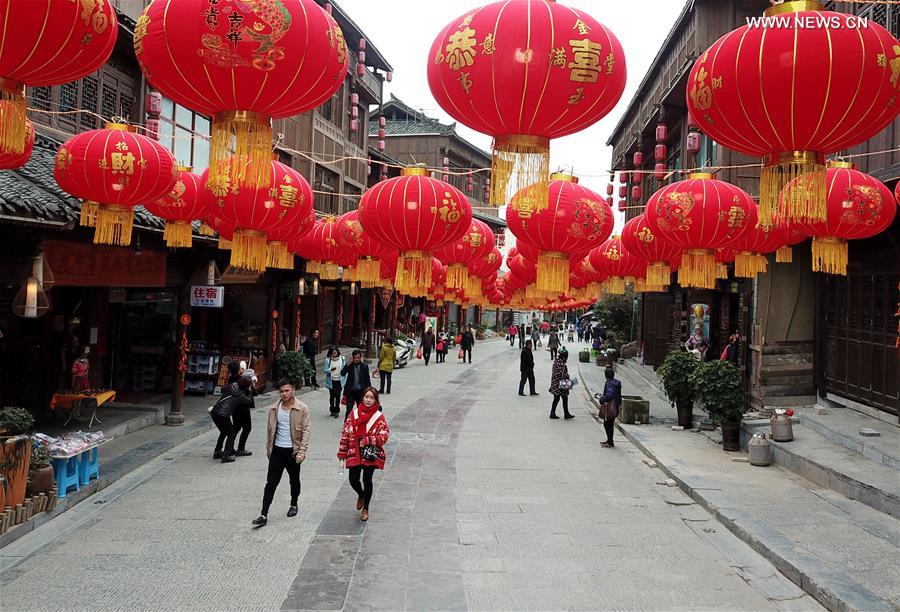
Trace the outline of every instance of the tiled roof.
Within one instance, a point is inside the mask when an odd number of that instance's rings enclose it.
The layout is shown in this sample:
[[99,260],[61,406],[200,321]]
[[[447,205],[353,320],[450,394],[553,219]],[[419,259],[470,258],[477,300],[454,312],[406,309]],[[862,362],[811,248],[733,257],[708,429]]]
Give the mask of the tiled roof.
[[[385,129],[387,136],[418,135],[442,135],[447,136],[455,134],[455,126],[446,126],[434,120],[426,118],[418,121],[412,120],[408,121],[400,120],[387,120]],[[377,136],[378,130],[378,124],[374,123],[374,132],[370,136]]]

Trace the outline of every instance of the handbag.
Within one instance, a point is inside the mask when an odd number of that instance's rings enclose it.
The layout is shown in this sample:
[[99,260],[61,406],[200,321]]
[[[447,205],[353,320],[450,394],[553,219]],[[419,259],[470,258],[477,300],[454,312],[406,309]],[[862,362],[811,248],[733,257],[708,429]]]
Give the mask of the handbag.
[[347,405],[348,402],[347,397],[345,394],[343,397],[342,395],[341,404],[343,405]]
[[416,356],[417,359],[422,359],[423,357],[423,351],[422,347],[419,347]]
[[373,462],[381,460],[385,458],[383,448],[372,445],[360,446],[360,457],[362,461]]
[[458,355],[458,359],[462,360],[463,358],[464,360],[464,349],[460,349]]
[[561,390],[569,390],[573,387],[573,383],[572,379],[563,379],[559,381],[558,385]]
[[619,415],[619,408],[617,403],[614,399],[600,404],[599,415],[602,420],[615,420]]

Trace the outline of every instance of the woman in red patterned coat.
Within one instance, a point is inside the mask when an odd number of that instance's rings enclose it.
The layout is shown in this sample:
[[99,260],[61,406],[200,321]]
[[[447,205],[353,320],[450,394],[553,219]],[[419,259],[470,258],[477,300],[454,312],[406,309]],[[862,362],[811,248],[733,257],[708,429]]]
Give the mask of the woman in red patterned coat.
[[342,432],[339,449],[337,456],[349,470],[349,480],[351,487],[358,493],[357,510],[361,510],[360,520],[367,521],[369,515],[368,511],[373,492],[373,474],[376,469],[384,469],[385,463],[384,447],[390,437],[390,429],[380,408],[378,391],[373,387],[368,387],[363,394],[362,400],[345,421]]

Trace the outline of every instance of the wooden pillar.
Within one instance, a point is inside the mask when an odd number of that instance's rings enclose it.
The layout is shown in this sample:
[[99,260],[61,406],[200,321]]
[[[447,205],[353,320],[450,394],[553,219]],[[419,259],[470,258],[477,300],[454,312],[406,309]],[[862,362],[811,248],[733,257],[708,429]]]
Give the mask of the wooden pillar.
[[370,358],[374,355],[372,351],[374,339],[375,317],[376,302],[377,298],[374,288],[371,293],[369,320],[366,348],[366,356]]
[[338,281],[335,295],[337,312],[335,323],[336,327],[335,334],[335,345],[339,346],[342,340],[344,309],[344,298],[342,290],[342,282]]
[[400,295],[395,289],[389,301],[390,317],[390,332],[392,336],[396,335],[398,306]]
[[178,350],[174,351],[174,380],[171,395],[171,404],[170,411],[165,420],[166,425],[178,426],[183,425],[185,420],[182,408],[186,366],[187,338],[187,333],[190,322],[190,285],[185,285],[179,290],[176,311],[179,317],[177,342]]

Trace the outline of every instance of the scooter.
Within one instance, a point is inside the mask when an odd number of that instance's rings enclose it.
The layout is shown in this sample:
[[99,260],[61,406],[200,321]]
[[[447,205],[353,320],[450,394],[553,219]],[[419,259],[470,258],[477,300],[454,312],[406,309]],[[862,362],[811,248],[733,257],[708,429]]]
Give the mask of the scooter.
[[413,355],[415,351],[415,343],[412,339],[403,340],[395,340],[395,368],[402,368],[406,366]]

